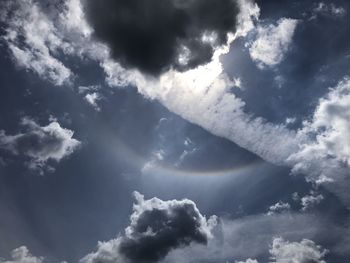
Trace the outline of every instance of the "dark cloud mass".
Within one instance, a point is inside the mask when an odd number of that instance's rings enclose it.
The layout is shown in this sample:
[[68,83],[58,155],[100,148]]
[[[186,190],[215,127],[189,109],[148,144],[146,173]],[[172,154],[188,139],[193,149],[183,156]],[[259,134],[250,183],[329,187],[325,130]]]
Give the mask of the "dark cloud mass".
[[137,202],[134,206],[134,211],[130,218],[131,222],[125,231],[125,235],[102,244],[96,253],[89,254],[80,261],[86,263],[128,262],[132,263],[151,262],[157,262],[164,258],[171,250],[182,247],[187,246],[193,242],[200,244],[207,244],[212,229],[216,224],[216,217],[214,216],[207,220],[199,211],[194,202],[188,199],[163,201],[157,198],[153,198],[145,201],[143,195],[135,192]]
[[[170,249],[178,247],[182,245],[188,245],[191,241],[206,244],[207,240],[206,234],[200,231],[201,224],[199,216],[200,216],[193,203],[183,203],[185,204],[175,206],[169,209],[154,209],[143,212],[139,217],[136,223],[132,228],[132,238],[128,237],[124,238],[120,246],[120,252],[123,254],[133,262],[154,262],[165,256],[169,251]],[[143,235],[149,230],[155,234]]]
[[88,19],[95,32],[96,37],[108,44],[111,49],[113,57],[126,68],[136,68],[145,73],[157,75],[173,67],[177,70],[182,71],[193,68],[210,60],[216,47],[225,43],[227,39],[227,32],[235,32],[238,9],[236,0],[192,0],[188,1],[182,0],[107,0],[103,1],[87,0],[85,7]]

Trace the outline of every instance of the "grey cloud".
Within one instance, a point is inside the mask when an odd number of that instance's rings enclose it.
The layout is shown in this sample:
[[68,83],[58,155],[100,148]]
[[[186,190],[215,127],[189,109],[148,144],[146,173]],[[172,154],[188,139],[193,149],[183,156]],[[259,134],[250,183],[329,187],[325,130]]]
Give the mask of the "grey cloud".
[[23,118],[20,124],[24,127],[25,131],[12,135],[7,135],[4,130],[0,130],[0,149],[6,150],[14,155],[18,155],[23,156],[29,159],[29,168],[37,169],[42,172],[41,168],[47,168],[52,169],[52,167],[46,167],[47,161],[52,160],[58,162],[63,158],[73,153],[79,146],[81,142],[71,137],[73,137],[74,132],[68,129],[62,128],[57,121],[53,121],[46,126],[41,126],[34,121],[28,118]]
[[211,236],[211,230],[216,224],[216,217],[212,217],[207,220],[199,211],[194,202],[186,199],[182,200],[175,200],[163,201],[157,198],[145,200],[143,196],[135,191],[136,203],[133,208],[133,213],[130,218],[131,222],[129,226],[125,229],[125,234],[115,239],[105,242],[99,242],[97,251],[88,255],[81,260],[82,263],[87,263],[128,262],[157,262],[162,259],[172,250],[180,247],[184,247],[194,243],[206,245]]

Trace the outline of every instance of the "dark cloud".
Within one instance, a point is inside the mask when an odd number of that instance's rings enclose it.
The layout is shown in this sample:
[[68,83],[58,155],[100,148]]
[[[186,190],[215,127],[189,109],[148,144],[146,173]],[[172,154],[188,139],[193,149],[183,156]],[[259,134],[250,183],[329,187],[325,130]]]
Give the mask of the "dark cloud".
[[142,195],[137,192],[135,194],[137,202],[134,206],[134,212],[131,216],[131,221],[130,226],[126,228],[125,235],[113,240],[99,244],[99,248],[97,252],[88,255],[80,261],[86,263],[129,262],[136,263],[145,262],[157,262],[165,257],[172,249],[187,246],[193,242],[200,244],[207,244],[212,229],[216,224],[216,218],[212,217],[208,220],[200,213],[193,201],[187,200],[175,200],[163,201],[157,198],[153,198],[145,201]]
[[[107,0],[103,1],[87,0],[85,7],[88,20],[95,31],[96,37],[108,44],[112,51],[112,56],[126,68],[136,68],[145,73],[156,75],[171,68],[182,71],[193,68],[210,60],[216,47],[225,43],[227,39],[227,32],[235,32],[238,7],[235,0],[163,0]],[[186,57],[181,60],[182,54]]]

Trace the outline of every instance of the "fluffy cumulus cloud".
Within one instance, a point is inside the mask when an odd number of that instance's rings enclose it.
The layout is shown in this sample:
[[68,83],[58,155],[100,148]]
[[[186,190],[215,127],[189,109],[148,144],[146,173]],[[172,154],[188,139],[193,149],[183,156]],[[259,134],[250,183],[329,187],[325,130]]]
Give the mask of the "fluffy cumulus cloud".
[[274,238],[270,251],[272,263],[289,263],[293,262],[304,263],[312,262],[319,263],[327,263],[323,259],[327,252],[328,251],[321,248],[321,247],[315,244],[312,240],[304,239],[300,242],[291,242],[287,241],[282,238]]
[[345,78],[344,80],[340,81],[336,87],[330,89],[330,91],[325,97],[320,99],[312,118],[308,121],[304,121],[304,127],[298,132],[307,138],[304,142],[300,144],[300,149],[288,158],[287,163],[292,164],[294,173],[303,173],[307,175],[308,180],[320,184],[326,184],[331,190],[335,192],[349,205],[350,197],[347,190],[349,186],[348,179],[350,168],[350,131],[350,82],[349,78]]
[[58,162],[63,158],[73,153],[79,146],[81,142],[71,137],[73,137],[74,132],[68,129],[62,128],[58,122],[53,121],[46,126],[41,126],[34,121],[28,118],[23,118],[20,124],[24,127],[24,131],[13,135],[7,135],[4,130],[0,130],[0,149],[3,149],[15,155],[23,156],[29,160],[28,164],[30,168],[37,169],[42,172],[41,169],[46,168],[52,169],[52,167],[46,167],[48,161],[52,160]]
[[107,242],[99,242],[97,251],[86,256],[81,261],[82,263],[129,262],[157,262],[164,258],[171,250],[181,247],[184,247],[194,243],[205,245],[212,236],[211,232],[216,223],[216,216],[211,217],[207,220],[199,211],[194,202],[186,199],[180,201],[176,200],[163,201],[157,198],[145,200],[143,196],[135,191],[136,202],[133,207],[133,213],[130,218],[130,224],[125,230],[125,234]]
[[[329,93],[325,97],[320,99],[312,120],[305,123],[305,132],[316,135],[316,142],[314,147],[318,147],[318,152],[323,152],[332,157],[336,158],[345,164],[350,165],[350,119],[350,78],[346,78],[339,83],[335,88],[331,88]],[[305,148],[311,147],[310,145]]]
[[228,33],[236,32],[236,19],[238,12],[238,7],[236,1],[230,0],[209,0],[205,1],[195,0],[190,1],[174,0],[161,1],[153,0],[134,0],[130,1],[114,0],[100,1],[88,0],[86,6],[88,20],[93,28],[96,36],[107,44],[111,49],[113,58],[127,68],[135,68],[143,72],[155,75],[173,68],[182,71],[208,63],[211,59],[216,47],[226,43]]
[[33,256],[25,246],[22,246],[18,248],[13,250],[11,253],[11,259],[9,260],[4,260],[0,259],[0,263],[43,263],[43,258],[41,257],[37,257]]
[[253,42],[249,44],[249,52],[251,57],[257,64],[261,68],[268,66],[274,66],[280,63],[283,59],[286,53],[290,47],[292,40],[298,21],[299,20],[287,18],[282,18],[278,20],[276,25],[259,25],[256,30],[257,30],[256,38]]

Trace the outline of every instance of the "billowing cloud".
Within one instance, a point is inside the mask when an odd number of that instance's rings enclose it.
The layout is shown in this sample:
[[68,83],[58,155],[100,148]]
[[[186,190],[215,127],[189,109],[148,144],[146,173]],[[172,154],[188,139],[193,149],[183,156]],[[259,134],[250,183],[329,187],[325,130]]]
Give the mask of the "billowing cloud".
[[97,251],[86,256],[81,261],[82,263],[137,262],[157,262],[162,259],[172,250],[180,247],[184,247],[194,243],[205,245],[212,236],[211,231],[216,224],[216,217],[214,216],[208,219],[201,215],[194,202],[186,199],[180,201],[176,200],[163,201],[157,198],[145,200],[143,196],[135,191],[136,202],[133,207],[133,213],[130,218],[130,224],[125,230],[125,234],[115,239],[105,242],[99,242]]
[[25,246],[21,246],[21,247],[14,249],[11,253],[11,259],[9,260],[2,260],[0,257],[0,263],[43,263],[43,257],[37,257],[33,256]]
[[283,59],[286,53],[290,47],[295,30],[299,20],[287,18],[282,18],[277,21],[276,25],[259,25],[256,30],[257,30],[256,38],[249,46],[249,52],[251,57],[257,64],[261,68],[268,66],[274,66],[280,63]]
[[209,0],[205,1],[195,0],[188,1],[176,0],[159,1],[155,0],[130,1],[114,0],[99,1],[87,0],[86,9],[88,20],[93,28],[96,36],[110,47],[113,58],[126,68],[134,68],[146,73],[157,75],[172,68],[182,71],[197,67],[210,61],[217,46],[221,46],[227,42],[227,34],[236,32],[236,19],[238,12],[237,2],[233,0]]
[[270,250],[271,258],[272,259],[271,263],[286,263],[291,262],[306,263],[310,262],[319,263],[327,263],[323,259],[327,252],[328,251],[321,248],[321,247],[315,244],[312,240],[304,239],[300,242],[292,242],[286,241],[282,238],[275,238],[273,241],[272,246]]
[[41,169],[46,168],[52,169],[52,167],[46,167],[48,161],[51,160],[58,162],[63,158],[73,153],[79,146],[81,142],[71,137],[73,137],[74,132],[68,129],[62,128],[57,121],[53,121],[46,126],[41,126],[34,121],[28,118],[23,118],[20,124],[24,127],[24,131],[14,135],[7,135],[4,130],[0,130],[0,148],[8,151],[14,155],[18,155],[23,156],[29,159],[29,167],[33,169],[37,169],[42,172]]
[[325,97],[320,99],[312,118],[308,121],[304,121],[304,127],[298,132],[308,138],[301,145],[300,150],[293,154],[288,158],[287,162],[293,166],[293,172],[306,174],[308,180],[319,184],[323,184],[336,193],[349,205],[350,197],[347,190],[349,186],[348,180],[348,176],[350,169],[350,121],[350,81],[347,77],[340,81],[336,87],[330,89],[330,91]]

